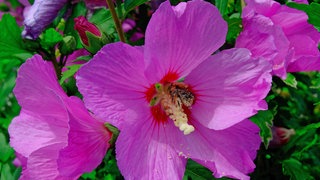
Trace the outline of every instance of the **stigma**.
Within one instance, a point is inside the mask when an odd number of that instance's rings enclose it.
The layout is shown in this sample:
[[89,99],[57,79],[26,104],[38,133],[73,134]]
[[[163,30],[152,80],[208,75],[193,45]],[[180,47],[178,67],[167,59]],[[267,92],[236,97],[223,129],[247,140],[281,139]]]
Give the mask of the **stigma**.
[[182,82],[170,82],[172,83],[161,84],[159,83],[155,84],[156,93],[150,101],[150,105],[153,106],[160,105],[161,108],[170,119],[173,120],[175,126],[179,128],[186,136],[195,130],[194,126],[188,123],[188,117],[184,109],[186,108],[190,109],[194,102],[195,97],[193,93],[189,90],[187,85]]

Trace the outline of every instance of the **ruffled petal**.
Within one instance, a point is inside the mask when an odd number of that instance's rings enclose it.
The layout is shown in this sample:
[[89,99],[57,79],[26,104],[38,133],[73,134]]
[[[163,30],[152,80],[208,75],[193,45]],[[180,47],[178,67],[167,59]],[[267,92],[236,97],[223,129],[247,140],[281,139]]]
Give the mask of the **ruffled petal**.
[[317,44],[314,39],[313,40],[310,36],[299,34],[300,35],[290,36],[289,39],[294,50],[294,57],[289,63],[289,65],[287,71],[290,72],[311,71],[319,71],[320,69],[320,52],[318,48]]
[[273,64],[273,74],[274,74],[282,78],[286,78],[286,70],[289,58],[288,54],[290,45],[288,40],[281,28],[274,25],[270,18],[260,15],[256,15],[255,17],[249,18],[243,20],[244,26],[243,30],[238,37],[236,41],[236,48],[246,48],[250,50],[253,57],[262,57],[266,60]]
[[171,6],[169,1],[162,3],[158,10],[153,15],[146,30],[145,47],[146,75],[153,83],[158,82],[169,72],[174,72],[183,77],[185,76],[194,68],[208,57],[224,43],[227,31],[227,24],[220,15],[218,9],[209,3],[199,0],[195,0],[180,4],[174,7]]
[[60,148],[61,150],[61,144],[53,144],[48,146],[47,146],[37,150],[37,151],[33,152],[28,159],[27,166],[28,173],[26,179],[49,180],[47,179],[58,180],[74,180],[78,178],[78,177],[69,178],[67,177],[62,177],[59,173],[58,171],[57,160],[59,153]]
[[68,123],[68,117],[67,110],[63,102],[66,97],[58,83],[54,69],[52,65],[44,61],[39,55],[35,55],[22,65],[18,73],[17,84],[14,91],[18,101],[22,108],[20,115],[13,119],[13,120],[9,127],[10,141],[11,146],[22,156],[28,160],[21,165],[23,166],[22,179],[54,179],[58,175],[56,159],[59,150],[67,145],[67,135],[69,130]]
[[65,110],[64,112],[59,112],[59,108],[56,108],[56,115],[46,116],[40,116],[31,112],[27,112],[22,110],[19,116],[13,119],[13,120],[9,127],[10,140],[10,144],[15,150],[17,152],[26,157],[27,157],[34,151],[43,147],[63,142],[67,145],[68,123],[68,118]]
[[[42,60],[40,56],[35,56],[26,62],[21,68],[19,72],[19,76],[15,90],[18,101],[22,106],[22,110],[19,116],[14,119],[9,128],[9,132],[11,137],[10,142],[11,146],[20,154],[27,159],[27,164],[22,164],[23,168],[23,178],[28,179],[77,179],[82,173],[92,171],[102,160],[109,146],[110,134],[104,126],[103,121],[98,121],[91,117],[79,98],[67,96],[58,84],[52,65]],[[21,93],[27,88],[30,97]]]
[[211,130],[203,126],[199,123],[195,121],[191,121],[195,127],[195,131],[186,136],[181,133],[175,132],[174,128],[167,132],[167,136],[171,137],[172,143],[181,156],[185,156],[194,160],[211,170],[214,176],[218,178],[225,176],[238,179],[249,179],[247,174],[253,171],[255,167],[253,160],[255,159],[257,151],[259,148],[261,141],[259,134],[259,128],[254,124],[248,120],[245,120],[227,129],[221,130]]
[[[273,62],[280,60],[286,59],[285,70],[289,72],[308,71],[315,70],[319,70],[319,54],[318,45],[320,41],[320,33],[312,25],[308,23],[308,17],[306,13],[302,11],[283,5],[275,1],[271,0],[260,1],[256,0],[247,0],[248,4],[244,9],[243,17],[246,17],[243,19],[249,19],[257,14],[264,16],[270,19],[276,28],[281,29],[281,30],[288,40],[289,42],[289,51],[285,48],[277,47],[278,51],[285,50],[283,52],[287,51],[287,56],[285,58],[281,57],[275,57]],[[274,74],[284,79],[286,76],[281,65],[279,70],[274,68]],[[285,42],[278,37],[274,35],[274,44],[279,44]],[[249,36],[241,38],[243,42],[246,38],[250,39],[250,37]],[[260,51],[264,51],[265,48],[261,48]],[[256,26],[252,26],[254,27],[254,31],[256,30]],[[273,44],[269,42],[265,42],[266,43]],[[256,42],[251,44],[257,44]],[[236,46],[239,47],[244,47],[242,46]]]
[[[186,159],[178,156],[178,153],[167,143],[171,137],[166,135],[167,127],[165,124],[159,124],[155,121],[153,121],[150,113],[145,112],[145,114],[141,114],[141,117],[135,119],[135,123],[128,125],[121,131],[116,143],[116,155],[118,166],[125,179],[153,179],[157,180],[166,179],[182,179],[184,174],[186,163]],[[174,126],[172,122],[170,126]]]
[[[127,107],[135,107],[139,102],[144,103],[146,102],[145,97],[145,92],[149,85],[144,75],[144,67],[143,54],[139,49],[123,43],[113,43],[105,46],[95,55],[93,59],[79,70],[77,76],[77,84],[79,91],[83,94],[86,107],[90,109],[97,116],[102,119],[111,123],[120,128],[119,122],[126,116],[132,117],[135,113],[128,113]],[[123,105],[127,105],[126,109]]]
[[68,146],[60,151],[58,162],[59,170],[62,176],[71,177],[77,177],[86,172],[90,172],[99,165],[104,157],[109,146],[108,142],[111,138],[111,133],[104,127],[104,123],[96,120],[91,117],[81,101],[81,100],[75,97],[71,97],[69,104],[69,114],[70,118],[69,122],[70,130],[68,136]]
[[255,59],[251,58],[250,53],[247,49],[232,49],[223,51],[211,57],[196,68],[185,78],[185,83],[190,85],[194,92],[196,97],[195,103],[192,107],[191,112],[195,119],[207,127],[213,129],[218,130],[227,128],[253,115],[259,110],[266,109],[267,105],[263,99],[265,98],[270,89],[272,78],[270,73],[271,69],[271,65],[267,61],[260,59]]
[[277,11],[277,13],[270,17],[275,24],[281,27],[284,32],[287,36],[301,34],[310,36],[315,42],[319,43],[320,37],[320,32],[317,31],[314,27],[314,26],[308,23],[308,17],[306,13],[302,11],[288,7],[284,5]]
[[[67,97],[63,90],[58,83],[55,71],[51,62],[44,61],[40,55],[35,55],[26,61],[20,68],[18,72],[18,76],[16,81],[16,85],[13,91],[17,99],[19,104],[26,110],[36,113],[40,115],[47,115],[58,114],[59,110],[61,107],[61,101],[58,99]],[[46,103],[45,107],[42,103]],[[57,100],[57,95],[59,97]]]
[[245,0],[246,4],[247,4],[242,13],[242,17],[251,17],[255,14],[261,14],[268,17],[273,15],[274,14],[281,8],[281,4],[273,0]]

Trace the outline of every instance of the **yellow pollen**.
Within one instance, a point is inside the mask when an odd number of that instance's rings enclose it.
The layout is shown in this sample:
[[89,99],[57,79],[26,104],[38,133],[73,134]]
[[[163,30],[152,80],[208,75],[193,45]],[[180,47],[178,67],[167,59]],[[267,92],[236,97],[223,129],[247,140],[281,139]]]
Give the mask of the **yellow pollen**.
[[[172,101],[172,97],[168,94],[163,94],[162,98],[160,102],[167,116],[174,121],[175,126],[180,128],[179,129],[186,135],[189,134],[194,131],[194,127],[193,126],[188,124],[188,118],[184,111],[182,107],[182,103],[181,102],[177,103],[175,103]],[[179,101],[180,101],[180,99],[176,100]]]
[[154,104],[157,102],[156,104],[160,103],[161,106],[165,112],[168,117],[174,121],[175,126],[179,128],[184,134],[184,135],[188,135],[189,134],[195,130],[194,126],[188,124],[188,117],[187,115],[184,111],[183,106],[190,108],[194,101],[194,95],[187,89],[187,85],[183,83],[179,82],[174,82],[176,83],[171,83],[164,86],[163,88],[161,84],[156,84],[157,94],[154,99],[154,102],[151,103]]

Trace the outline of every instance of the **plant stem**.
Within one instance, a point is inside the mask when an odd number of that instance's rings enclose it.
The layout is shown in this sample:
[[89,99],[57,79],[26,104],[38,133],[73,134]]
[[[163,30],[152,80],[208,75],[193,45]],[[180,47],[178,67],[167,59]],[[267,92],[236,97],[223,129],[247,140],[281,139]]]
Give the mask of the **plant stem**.
[[50,60],[54,66],[54,68],[56,72],[58,79],[62,78],[61,77],[61,68],[58,62],[55,57],[53,58],[50,59]]
[[243,0],[241,0],[241,9],[243,9],[246,5],[245,1]]
[[108,6],[110,11],[115,24],[116,29],[120,39],[120,41],[125,42],[125,39],[123,31],[119,18],[117,16],[114,5],[112,1],[113,0],[106,0]]

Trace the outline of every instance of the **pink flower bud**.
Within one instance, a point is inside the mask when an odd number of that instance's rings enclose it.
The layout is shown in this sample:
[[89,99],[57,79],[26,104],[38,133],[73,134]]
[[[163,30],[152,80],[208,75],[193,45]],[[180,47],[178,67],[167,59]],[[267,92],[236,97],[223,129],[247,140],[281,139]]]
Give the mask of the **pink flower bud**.
[[293,129],[285,129],[287,128],[273,126],[272,128],[272,132],[273,138],[270,142],[270,147],[277,147],[281,146],[289,142],[291,136],[295,134],[295,130]]
[[78,17],[74,19],[75,23],[74,29],[78,32],[81,39],[84,45],[89,46],[88,38],[86,34],[86,32],[89,32],[94,35],[98,37],[101,37],[102,35],[99,29],[93,24],[88,21],[85,17],[81,16]]

